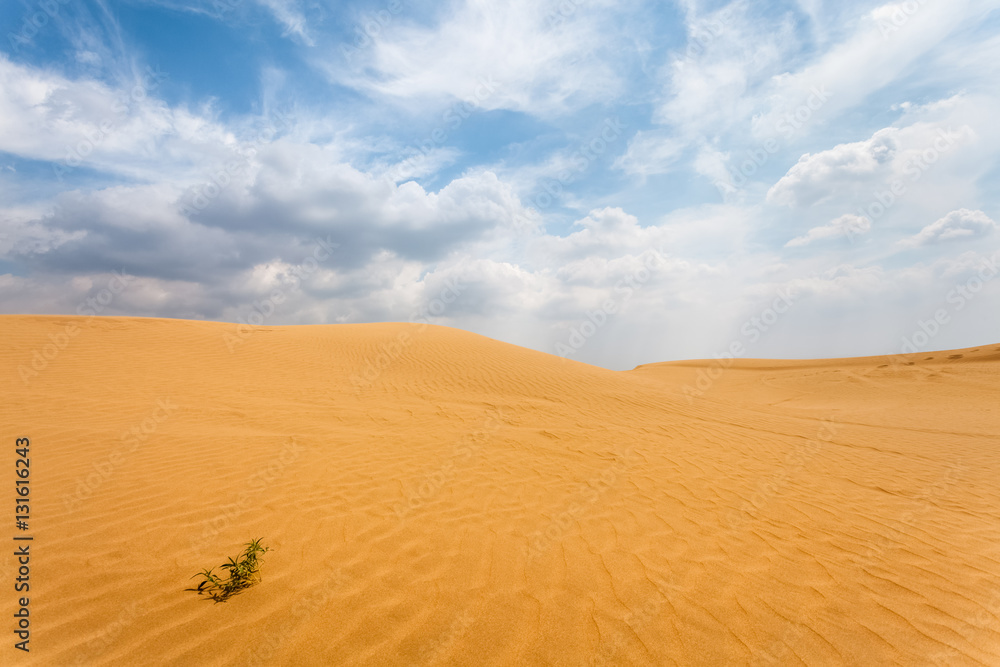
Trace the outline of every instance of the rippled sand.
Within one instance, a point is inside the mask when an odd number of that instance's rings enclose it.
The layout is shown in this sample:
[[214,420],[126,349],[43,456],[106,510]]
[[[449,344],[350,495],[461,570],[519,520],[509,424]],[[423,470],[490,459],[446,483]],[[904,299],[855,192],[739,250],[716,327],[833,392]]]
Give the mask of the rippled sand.
[[[324,664],[613,665],[757,665],[1000,665],[1000,345],[897,357],[810,361],[680,362],[613,372],[447,328],[400,324],[238,328],[231,324],[155,319],[2,316],[2,425],[5,441],[32,437],[31,661],[6,646],[4,664],[320,665]],[[218,566],[256,536],[273,549],[264,558],[262,583],[218,605],[189,590],[202,567]],[[3,582],[13,581],[17,566],[11,548],[1,560]]]

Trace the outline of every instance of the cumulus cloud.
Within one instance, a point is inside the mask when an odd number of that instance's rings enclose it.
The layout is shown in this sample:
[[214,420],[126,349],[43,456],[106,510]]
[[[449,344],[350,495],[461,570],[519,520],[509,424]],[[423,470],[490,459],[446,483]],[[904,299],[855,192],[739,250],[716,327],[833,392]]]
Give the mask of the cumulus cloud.
[[887,128],[877,132],[869,140],[839,145],[824,152],[813,155],[807,153],[770,189],[767,196],[769,203],[806,206],[831,197],[842,183],[849,180],[868,182],[878,172],[887,172],[899,148],[898,128]]
[[[776,9],[742,0],[722,4],[683,0],[684,23],[638,2],[496,3],[463,0],[396,15],[345,65],[338,40],[354,26],[305,21],[318,6],[296,0],[256,0],[228,17],[242,22],[274,16],[294,42],[277,65],[260,63],[260,91],[217,91],[231,99],[175,102],[120,64],[140,58],[90,39],[71,41],[61,68],[41,59],[0,57],[0,199],[0,305],[5,312],[72,312],[108,287],[116,269],[134,277],[101,313],[246,321],[255,312],[272,324],[406,320],[426,311],[443,290],[460,288],[461,296],[431,319],[550,352],[590,313],[611,299],[620,307],[576,358],[617,368],[664,359],[710,357],[741,337],[740,324],[773,302],[779,290],[797,289],[796,305],[749,353],[759,357],[891,352],[899,322],[935,311],[941,285],[963,280],[984,259],[975,251],[955,260],[950,241],[983,239],[994,233],[996,195],[987,185],[1000,144],[994,76],[999,42],[970,31],[990,3],[967,0],[940,7],[927,3],[883,36],[878,22],[895,20],[898,2],[872,13],[871,2],[799,0]],[[1000,326],[996,308],[981,308],[967,328],[955,326],[936,340],[959,347],[964,330],[983,336]],[[447,108],[466,112],[470,122],[439,141],[427,126]],[[778,134],[780,144],[755,163],[753,176],[735,180],[730,167],[764,151],[762,139]],[[172,11],[199,12],[198,20],[220,19],[210,4],[147,0]],[[654,250],[666,258],[630,293],[617,290],[622,280],[645,274],[645,257]],[[860,210],[895,196],[897,180],[907,193],[885,219]],[[604,132],[603,117],[622,124],[598,155],[580,151]],[[233,107],[271,110],[282,99],[294,100],[295,117],[232,112]],[[915,252],[887,254],[886,248],[934,218],[942,218],[901,243]],[[315,86],[315,66],[338,85],[329,99]],[[718,192],[700,177],[742,189],[720,205]],[[778,124],[799,111],[805,121],[783,134]],[[839,237],[872,235],[846,253]],[[809,107],[813,89],[826,84],[832,94]],[[999,280],[984,288],[977,305],[995,297]],[[849,320],[851,336],[830,334]],[[421,146],[411,160],[400,147]]]
[[964,126],[957,129],[938,123],[918,122],[903,128],[890,127],[879,130],[866,140],[842,144],[815,154],[805,154],[767,191],[767,201],[772,204],[796,207],[806,207],[825,202],[835,197],[842,199],[854,198],[871,199],[873,190],[892,188],[894,180],[900,184],[895,188],[897,196],[911,184],[920,180],[926,172],[974,136],[970,127]]
[[[244,179],[235,181],[204,209],[184,212],[185,190],[169,185],[118,186],[94,192],[66,192],[58,198],[59,207],[48,215],[12,230],[10,259],[30,259],[38,266],[55,272],[125,266],[149,276],[195,280],[232,271],[236,267],[273,258],[294,259],[314,237],[327,238],[341,247],[340,265],[355,267],[363,265],[384,249],[403,259],[433,261],[499,227],[510,228],[517,217],[528,215],[510,189],[487,171],[456,179],[435,194],[412,182],[397,186],[339,163],[324,161],[321,149],[278,142],[261,149],[258,167]],[[38,239],[54,239],[41,245]]]
[[610,259],[628,254],[639,254],[650,249],[657,249],[661,247],[665,237],[662,229],[656,226],[641,227],[637,218],[616,207],[592,210],[585,218],[574,221],[573,225],[574,231],[565,236],[548,236],[538,240],[538,244],[548,252],[553,261],[565,262],[579,259],[600,257],[604,259]]
[[989,236],[997,229],[998,224],[982,211],[963,209],[953,211],[922,229],[919,233],[908,239],[904,239],[900,244],[907,247],[913,247],[956,240],[966,240],[982,238]]

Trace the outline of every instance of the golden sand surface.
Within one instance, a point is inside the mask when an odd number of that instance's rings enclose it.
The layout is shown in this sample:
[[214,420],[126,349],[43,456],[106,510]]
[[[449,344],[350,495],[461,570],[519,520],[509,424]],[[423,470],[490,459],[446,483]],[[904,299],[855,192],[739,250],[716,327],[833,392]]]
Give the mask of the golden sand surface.
[[[610,371],[448,328],[407,324],[247,327],[215,322],[133,318],[2,316],[2,430],[9,504],[6,543],[14,536],[14,439],[30,436],[30,654],[14,650],[17,559],[11,546],[0,559],[6,641],[0,663],[50,665],[999,665],[1000,652],[1000,344],[950,352],[819,361],[710,360],[645,365],[629,372]],[[192,591],[197,571],[220,564],[257,536],[268,546],[260,583],[219,605]]]

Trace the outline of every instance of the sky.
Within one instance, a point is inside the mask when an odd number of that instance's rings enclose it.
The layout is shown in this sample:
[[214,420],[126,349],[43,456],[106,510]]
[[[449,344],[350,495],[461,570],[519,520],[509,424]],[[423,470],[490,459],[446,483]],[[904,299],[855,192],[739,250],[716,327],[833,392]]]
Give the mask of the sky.
[[797,1],[391,0],[6,0],[0,14],[0,312],[165,317],[242,323],[242,335],[270,325],[429,321],[618,371],[651,362],[697,358],[816,358],[952,349],[1000,342],[1000,15],[1000,0]]

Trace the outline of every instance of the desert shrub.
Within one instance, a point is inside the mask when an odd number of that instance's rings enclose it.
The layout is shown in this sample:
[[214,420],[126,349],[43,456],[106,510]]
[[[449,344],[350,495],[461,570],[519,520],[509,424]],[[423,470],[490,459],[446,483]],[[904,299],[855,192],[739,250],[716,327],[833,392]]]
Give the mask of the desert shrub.
[[227,576],[223,577],[214,573],[215,568],[207,569],[193,576],[203,578],[196,590],[201,594],[206,594],[217,602],[223,602],[233,595],[261,581],[260,569],[261,565],[260,557],[271,549],[261,545],[262,537],[250,541],[244,545],[244,550],[235,558],[231,557],[220,568],[227,571]]

